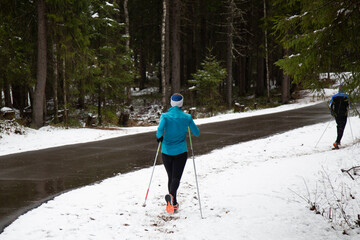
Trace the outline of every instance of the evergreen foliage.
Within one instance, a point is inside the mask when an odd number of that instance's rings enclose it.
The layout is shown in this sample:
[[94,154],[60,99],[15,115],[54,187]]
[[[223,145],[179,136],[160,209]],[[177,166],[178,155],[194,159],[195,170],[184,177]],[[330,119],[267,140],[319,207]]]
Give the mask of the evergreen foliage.
[[[6,0],[0,2],[0,83],[4,90],[5,98],[5,104],[9,107],[14,107],[19,109],[23,109],[28,104],[25,97],[24,97],[26,89],[29,89],[35,82],[34,64],[36,47],[34,34],[36,28],[33,24],[36,18],[35,12],[36,6],[26,1],[12,1]],[[13,91],[12,94],[15,98],[12,102],[10,99],[10,91],[11,87]]]
[[[180,61],[176,65],[180,73],[181,92],[190,85],[189,79],[195,78],[197,82],[197,93],[195,101],[212,111],[218,106],[224,103],[225,95],[230,99],[244,98],[256,92],[257,96],[261,95],[267,82],[265,78],[268,70],[272,86],[284,86],[282,69],[303,87],[317,89],[324,87],[327,82],[319,80],[319,73],[333,72],[337,73],[348,72],[343,80],[345,91],[351,95],[353,101],[359,100],[359,58],[360,2],[352,0],[276,0],[266,1],[268,19],[264,19],[264,0],[249,1],[243,0],[203,0],[199,1],[183,0],[179,7],[176,15],[180,23],[180,42],[176,44],[180,50]],[[161,32],[163,0],[133,0],[128,2],[126,12],[124,8],[124,0],[46,0],[47,73],[45,98],[48,104],[45,110],[46,121],[62,121],[61,114],[77,117],[87,111],[98,116],[99,123],[106,121],[114,122],[114,116],[130,102],[129,93],[130,87],[158,87],[161,93]],[[23,119],[33,105],[32,99],[37,78],[37,14],[36,1],[25,0],[21,1],[1,0],[0,5],[0,73],[0,107],[5,106],[19,109]],[[264,32],[266,28],[268,34],[269,69],[264,69]],[[172,15],[174,3],[169,1],[168,8],[169,16],[167,32],[169,37],[174,30]],[[228,85],[222,71],[225,66],[231,71],[232,80],[231,89],[225,89]],[[169,60],[167,80],[171,84],[173,77],[173,60]],[[170,41],[168,59],[176,52],[172,48],[174,41]],[[227,10],[230,3],[233,7],[232,18]],[[127,33],[124,23],[126,16],[129,21]],[[207,49],[212,49],[212,55],[207,56]],[[130,49],[125,45],[128,39],[130,44]],[[271,101],[277,101],[273,94]],[[231,32],[234,38],[228,38]],[[174,89],[166,89],[170,93]]]
[[300,84],[305,87],[309,87],[313,89],[320,89],[324,87],[325,82],[318,79],[321,73],[334,73],[349,72],[343,79],[344,87],[352,96],[354,100],[359,99],[360,95],[359,91],[360,51],[359,45],[360,41],[360,37],[358,33],[360,30],[360,4],[358,1],[346,0],[337,0],[333,1],[323,0],[314,1],[308,0],[278,0],[274,2],[274,8],[278,10],[278,16],[275,22],[276,33],[285,49],[289,49],[291,54],[280,60],[276,63],[288,74],[294,77],[295,82]]
[[201,63],[202,69],[198,69],[192,76],[194,78],[193,83],[195,83],[197,87],[193,88],[197,91],[197,99],[200,105],[204,106],[208,110],[212,112],[217,109],[222,102],[223,104],[223,98],[219,91],[220,85],[225,79],[227,74],[225,68],[221,67],[220,62],[216,60],[215,56],[209,54],[204,61]]
[[[133,85],[133,81],[136,74],[133,57],[131,58],[132,51],[125,47],[124,25],[122,20],[120,7],[115,3],[97,0],[55,0],[46,2],[46,10],[48,51],[49,64],[46,91],[46,100],[54,100],[54,90],[57,94],[61,112],[66,113],[66,109],[70,109],[70,115],[77,115],[76,108],[84,108],[90,112],[89,104],[98,106],[99,117],[101,117],[101,108],[106,107],[115,114],[123,105],[126,98],[125,89]],[[31,97],[36,81],[36,64],[37,28],[36,1],[1,1],[0,18],[0,87],[6,96],[12,96],[12,102],[5,97],[5,105],[12,107],[14,101],[14,107],[21,110],[27,106],[33,104],[27,101],[29,92]],[[21,99],[15,94],[17,89],[21,90]],[[50,87],[54,84],[59,86],[56,88]],[[48,114],[55,114],[51,110]]]
[[99,123],[103,122],[101,108],[103,106],[112,110],[115,112],[121,109],[122,104],[126,98],[125,88],[130,87],[135,75],[134,66],[130,56],[130,52],[126,52],[125,39],[123,32],[124,24],[116,21],[116,16],[119,11],[117,4],[112,4],[103,1],[95,0],[90,7],[92,16],[90,20],[90,45],[93,56],[90,67],[93,74],[90,76],[93,84],[90,89],[91,93],[95,95],[98,101],[98,111]]

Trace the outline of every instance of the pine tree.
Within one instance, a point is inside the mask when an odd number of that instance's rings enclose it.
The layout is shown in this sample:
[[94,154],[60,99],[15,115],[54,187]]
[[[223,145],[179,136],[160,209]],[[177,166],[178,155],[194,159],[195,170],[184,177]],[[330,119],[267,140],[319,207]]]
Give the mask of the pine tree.
[[126,42],[127,36],[124,36],[123,31],[124,25],[116,20],[116,16],[119,8],[116,3],[112,4],[97,0],[93,0],[91,8],[92,17],[90,24],[92,30],[90,34],[91,48],[93,55],[92,61],[90,67],[92,73],[91,80],[93,83],[93,92],[97,98],[98,116],[99,124],[102,124],[104,114],[102,110],[105,106],[109,109],[113,116],[127,98],[126,91],[126,87],[130,87],[135,76],[135,72],[132,60],[126,46]]
[[358,94],[355,90],[360,84],[359,72],[360,68],[359,56],[360,52],[359,44],[360,40],[358,33],[360,29],[360,19],[359,2],[349,0],[339,1],[333,1],[321,0],[317,1],[303,0],[293,0],[291,1],[275,1],[275,5],[280,8],[284,8],[284,4],[290,4],[298,7],[299,11],[295,14],[291,11],[283,12],[278,18],[276,22],[276,27],[277,33],[284,47],[289,50],[291,54],[276,63],[287,72],[286,73],[294,77],[295,82],[300,84],[305,87],[309,87],[313,89],[317,89],[325,87],[325,82],[319,80],[319,74],[331,72],[351,72],[353,76],[348,79],[343,79],[346,87],[354,97],[359,98]]
[[226,78],[227,74],[225,69],[221,67],[220,62],[216,60],[216,59],[213,55],[209,54],[201,65],[202,65],[202,69],[197,70],[197,72],[192,75],[194,79],[193,83],[197,84],[196,85],[195,89],[197,92],[197,99],[200,105],[204,106],[205,108],[211,112],[215,111],[219,105],[223,103],[222,99],[223,99],[219,91],[220,85]]
[[24,107],[29,106],[31,102],[28,102],[28,93],[35,81],[35,74],[31,73],[34,67],[33,62],[35,60],[36,25],[31,23],[35,22],[36,16],[36,5],[27,1],[13,1],[5,0],[0,2],[0,89],[2,88],[4,92],[5,106],[18,108],[22,117]]
[[58,1],[50,1],[47,5],[48,10],[47,15],[49,27],[48,34],[52,44],[51,51],[51,69],[53,73],[49,77],[49,86],[52,86],[51,91],[54,104],[54,121],[56,122],[58,111],[61,101],[63,109],[63,120],[66,125],[69,119],[69,111],[75,104],[76,100],[79,107],[84,107],[85,91],[85,79],[87,79],[89,74],[88,69],[89,49],[89,9],[90,5],[88,0],[60,0]]

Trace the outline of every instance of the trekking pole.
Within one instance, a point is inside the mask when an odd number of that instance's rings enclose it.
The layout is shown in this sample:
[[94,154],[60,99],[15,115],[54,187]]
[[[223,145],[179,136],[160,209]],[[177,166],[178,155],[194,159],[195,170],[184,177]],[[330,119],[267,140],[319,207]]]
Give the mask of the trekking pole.
[[331,122],[330,120],[326,127],[318,141],[315,146],[315,149],[323,136],[326,130]]
[[194,156],[193,145],[192,147],[191,133],[190,129],[188,126],[189,136],[190,144],[192,152],[193,163],[195,176],[196,181],[197,191],[199,203],[199,205],[201,217],[203,219],[201,204],[199,189],[197,177],[195,162]]
[[354,142],[354,138],[352,129],[350,120],[350,116],[348,116],[349,124],[351,132],[353,142]]
[[146,193],[145,200],[144,204],[141,206],[145,207],[146,206],[146,202],[148,195],[152,179],[154,172],[157,159],[159,151],[161,144],[161,140],[158,145],[157,151],[156,154],[154,161],[153,168],[149,184],[148,188]]

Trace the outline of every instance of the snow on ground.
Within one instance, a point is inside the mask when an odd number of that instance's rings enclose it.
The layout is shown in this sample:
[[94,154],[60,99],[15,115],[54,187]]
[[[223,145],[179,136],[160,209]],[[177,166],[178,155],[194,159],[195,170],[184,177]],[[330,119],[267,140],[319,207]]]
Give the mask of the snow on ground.
[[[252,239],[256,240],[303,239],[339,239],[350,240],[359,239],[360,232],[358,228],[351,230],[349,226],[356,227],[360,206],[359,177],[350,171],[355,180],[340,170],[359,165],[360,147],[360,118],[351,116],[346,127],[341,150],[331,150],[331,145],[336,137],[336,126],[334,121],[304,127],[269,137],[222,148],[205,155],[195,157],[201,200],[203,220],[200,216],[192,158],[189,157],[178,193],[180,208],[179,212],[170,216],[165,212],[166,172],[162,165],[156,166],[146,206],[142,208],[152,169],[148,168],[110,178],[96,184],[80,188],[63,194],[18,218],[0,236],[0,240],[23,239],[141,239]],[[196,137],[192,141],[196,152]],[[312,204],[317,211],[309,210]],[[344,228],[349,235],[343,234]]]
[[[204,219],[200,218],[192,160],[189,158],[179,191],[180,211],[172,216],[165,214],[166,173],[162,165],[156,167],[146,207],[142,207],[152,168],[145,169],[107,179],[100,183],[85,187],[63,194],[22,216],[12,224],[0,235],[0,239],[137,239],[280,239],[359,239],[360,232],[351,231],[349,236],[342,234],[342,229],[347,227],[341,214],[341,207],[346,213],[347,219],[353,226],[359,212],[360,193],[358,189],[359,179],[351,180],[347,174],[341,173],[340,168],[348,169],[357,164],[360,154],[359,131],[354,131],[355,142],[352,138],[351,129],[360,129],[360,119],[354,116],[346,129],[342,149],[334,151],[329,148],[335,137],[335,124],[331,122],[316,149],[314,146],[329,123],[322,123],[297,129],[270,137],[230,146],[196,158],[199,186]],[[332,224],[326,214],[322,216],[309,210],[310,206],[298,194],[320,205],[318,210],[328,213],[327,204],[331,204],[335,214]],[[332,201],[333,194],[337,194],[340,202]],[[323,175],[329,174],[329,182]],[[193,145],[196,151],[196,139]],[[342,228],[335,223],[343,224]]]

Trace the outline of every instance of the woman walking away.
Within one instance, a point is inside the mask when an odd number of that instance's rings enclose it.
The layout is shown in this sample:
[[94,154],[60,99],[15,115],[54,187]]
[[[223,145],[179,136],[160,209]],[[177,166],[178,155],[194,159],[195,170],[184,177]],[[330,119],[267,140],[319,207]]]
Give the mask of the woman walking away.
[[186,138],[188,127],[195,136],[199,136],[200,131],[194,122],[190,114],[185,113],[182,111],[183,101],[183,95],[176,93],[171,96],[171,107],[168,112],[161,115],[160,122],[157,130],[156,137],[158,142],[162,141],[162,158],[168,177],[168,188],[169,194],[165,195],[166,205],[166,211],[171,214],[178,209],[179,205],[177,201],[177,192],[187,159],[187,147]]
[[342,87],[340,84],[339,91],[337,94],[333,95],[329,103],[329,107],[331,112],[331,115],[334,116],[337,124],[337,136],[336,140],[333,144],[334,149],[339,149],[339,145],[341,145],[341,141],[346,124],[348,115],[348,111],[350,106],[349,96],[342,91]]

